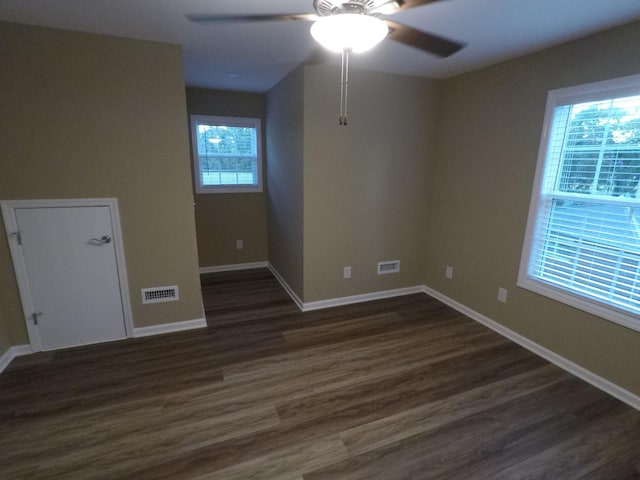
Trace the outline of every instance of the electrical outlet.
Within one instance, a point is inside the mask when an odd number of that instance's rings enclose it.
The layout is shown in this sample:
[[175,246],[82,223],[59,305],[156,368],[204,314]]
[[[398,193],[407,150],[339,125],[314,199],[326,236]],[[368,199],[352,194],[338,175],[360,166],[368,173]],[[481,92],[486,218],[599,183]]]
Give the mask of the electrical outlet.
[[244,246],[243,244],[243,240],[236,240],[236,249],[238,250],[242,250]]
[[501,287],[499,287],[498,290],[497,299],[499,302],[506,303],[507,301],[508,291],[505,289]]
[[351,278],[351,266],[345,266],[343,270],[343,277],[344,279],[348,279]]
[[451,280],[453,277],[453,267],[449,266],[446,266],[445,275],[446,278]]

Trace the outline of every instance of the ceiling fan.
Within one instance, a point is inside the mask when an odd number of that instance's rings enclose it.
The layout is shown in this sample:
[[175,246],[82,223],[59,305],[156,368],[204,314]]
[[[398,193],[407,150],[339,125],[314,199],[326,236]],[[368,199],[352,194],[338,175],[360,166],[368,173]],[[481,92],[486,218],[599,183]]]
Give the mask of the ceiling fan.
[[341,100],[341,109],[339,119],[341,125],[347,125],[347,106],[348,68],[349,54],[362,52],[368,50],[387,38],[441,57],[448,57],[463,48],[464,44],[412,28],[408,26],[379,18],[413,8],[435,2],[440,0],[313,0],[313,8],[316,14],[258,14],[240,15],[218,14],[186,15],[192,22],[207,23],[254,22],[275,21],[307,21],[314,22],[311,28],[311,35],[322,45],[330,50],[342,53]]

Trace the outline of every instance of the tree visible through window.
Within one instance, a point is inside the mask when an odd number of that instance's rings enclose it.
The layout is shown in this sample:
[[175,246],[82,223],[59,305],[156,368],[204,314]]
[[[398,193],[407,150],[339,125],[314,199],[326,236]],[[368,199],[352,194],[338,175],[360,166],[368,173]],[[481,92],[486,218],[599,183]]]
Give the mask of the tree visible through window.
[[261,170],[261,144],[260,119],[220,117],[191,115],[192,142],[194,161],[194,172],[196,176],[196,190],[200,193],[217,192],[262,191]]
[[519,279],[519,285],[640,330],[640,256],[640,76],[620,80],[550,92],[537,176]]
[[560,184],[560,191],[619,196],[636,197],[640,175],[640,163],[638,157],[638,145],[640,144],[639,97],[634,96],[625,98],[586,103],[569,106],[560,107],[563,111],[557,111],[556,115],[568,116],[569,123],[566,129],[565,147]]

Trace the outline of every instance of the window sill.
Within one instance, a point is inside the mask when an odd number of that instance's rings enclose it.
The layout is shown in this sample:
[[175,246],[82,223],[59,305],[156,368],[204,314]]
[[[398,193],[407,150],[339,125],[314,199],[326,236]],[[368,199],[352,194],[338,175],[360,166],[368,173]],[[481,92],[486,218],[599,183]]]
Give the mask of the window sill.
[[223,186],[201,187],[196,187],[196,194],[212,194],[235,193],[259,193],[263,192],[263,187],[260,185],[256,186]]
[[575,308],[633,330],[640,332],[640,319],[636,315],[603,303],[580,296],[569,291],[539,280],[534,279],[528,276],[523,276],[518,279],[517,286],[564,304]]

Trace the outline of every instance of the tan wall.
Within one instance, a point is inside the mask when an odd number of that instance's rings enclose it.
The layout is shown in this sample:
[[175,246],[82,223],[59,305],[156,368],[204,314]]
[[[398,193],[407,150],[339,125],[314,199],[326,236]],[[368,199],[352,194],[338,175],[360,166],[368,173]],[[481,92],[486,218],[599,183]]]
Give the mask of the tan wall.
[[[634,46],[640,45],[640,24],[634,24],[446,81],[442,97],[436,160],[434,165],[429,227],[427,284],[439,291],[571,360],[640,395],[640,333],[633,331],[516,287],[516,282],[548,90],[639,73],[640,59]],[[509,290],[508,302],[504,305],[495,301],[499,285]],[[454,281],[443,278],[446,264],[454,267]]]
[[[305,302],[387,290],[423,284],[426,232],[425,206],[436,116],[438,82],[431,80],[363,71],[353,68],[350,73],[348,126],[338,125],[339,101],[339,69],[332,66],[315,65],[305,67],[304,192],[304,248]],[[376,275],[377,263],[388,260],[401,260],[400,274]],[[343,279],[343,266],[352,266],[352,279]],[[357,56],[353,57],[352,66],[357,63]]]
[[[0,199],[33,199],[115,197],[119,203],[134,322],[136,327],[202,318],[203,314],[198,274],[185,100],[180,47],[169,45],[0,23],[0,103],[2,107],[0,118]],[[0,334],[9,336],[11,344],[28,343],[7,245],[3,240],[0,244],[0,291],[2,295]],[[176,302],[142,306],[140,298],[140,288],[175,284],[180,287],[180,300]]]
[[302,298],[304,293],[303,276],[303,184],[304,92],[304,70],[301,66],[286,77],[267,93],[267,123],[266,127],[268,160],[267,166],[268,188],[268,225],[269,261],[299,297]]
[[[215,194],[195,194],[195,211],[199,264],[204,267],[266,261],[268,253],[267,228],[267,195],[265,186],[264,192]],[[261,118],[263,126],[263,138],[265,135],[265,94],[259,94],[192,88],[187,88],[186,93],[188,114]],[[242,250],[236,250],[236,240],[243,240],[244,246]],[[263,162],[266,162],[266,149],[263,149]],[[267,171],[263,164],[263,172]],[[267,183],[265,177],[263,185]]]
[[[23,314],[19,297],[19,293],[15,277],[8,243],[3,240],[0,243],[0,356],[5,353],[8,348],[15,345],[20,345],[28,343],[28,338],[26,326],[23,320]],[[5,231],[3,221],[0,218],[0,231],[4,234]],[[2,120],[0,120],[0,129],[2,124]],[[0,158],[4,158],[1,152]],[[0,36],[1,34],[1,23],[0,25]],[[0,139],[2,134],[0,131]]]

